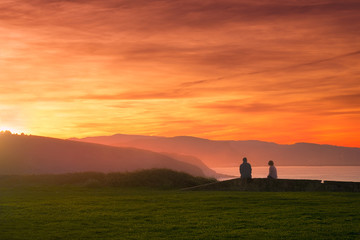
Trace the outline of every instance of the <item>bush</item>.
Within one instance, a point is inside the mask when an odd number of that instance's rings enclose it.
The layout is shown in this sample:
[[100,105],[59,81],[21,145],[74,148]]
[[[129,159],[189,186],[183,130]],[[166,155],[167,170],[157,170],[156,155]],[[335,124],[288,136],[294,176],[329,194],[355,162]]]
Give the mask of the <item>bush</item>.
[[176,189],[190,187],[208,183],[216,182],[216,179],[200,177],[195,177],[183,172],[179,172],[167,169],[151,169],[147,170],[143,170],[132,172],[121,173],[117,172],[105,174],[105,173],[94,172],[74,173],[60,174],[38,175],[8,176],[0,176],[0,185],[6,186],[23,185],[73,185],[89,187],[100,187],[104,186],[115,187],[142,187],[162,189]]
[[151,169],[149,170],[144,170],[128,173],[111,173],[107,175],[107,185],[111,186],[134,187],[139,187],[162,188],[168,189],[175,188],[182,188],[195,186],[207,183],[215,182],[217,180],[207,178],[199,177],[195,177],[183,172],[179,172],[167,169]]

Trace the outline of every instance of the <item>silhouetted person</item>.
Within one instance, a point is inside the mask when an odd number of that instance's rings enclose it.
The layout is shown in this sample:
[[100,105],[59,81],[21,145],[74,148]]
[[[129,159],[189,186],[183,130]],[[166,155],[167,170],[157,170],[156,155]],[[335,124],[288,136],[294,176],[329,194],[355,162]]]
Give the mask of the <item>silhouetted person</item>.
[[239,168],[240,172],[241,178],[246,179],[251,179],[252,177],[252,170],[251,165],[247,162],[247,158],[245,156],[243,159],[243,163],[241,164]]
[[275,166],[274,167],[274,163],[271,159],[268,163],[269,167],[270,165],[269,170],[269,174],[267,178],[271,179],[275,179],[279,178],[277,176],[277,170]]

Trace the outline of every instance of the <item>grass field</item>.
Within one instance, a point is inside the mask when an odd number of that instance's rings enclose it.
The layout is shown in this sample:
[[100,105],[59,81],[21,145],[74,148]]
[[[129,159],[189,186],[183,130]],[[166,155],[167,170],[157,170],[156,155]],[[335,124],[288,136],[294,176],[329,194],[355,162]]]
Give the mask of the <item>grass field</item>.
[[32,239],[36,240],[47,239],[360,239],[360,193],[324,193],[285,192],[279,193],[261,192],[185,192],[174,190],[156,190],[136,188],[126,188],[104,187],[93,188],[85,187],[44,186],[40,187],[0,187],[0,240],[25,239]]

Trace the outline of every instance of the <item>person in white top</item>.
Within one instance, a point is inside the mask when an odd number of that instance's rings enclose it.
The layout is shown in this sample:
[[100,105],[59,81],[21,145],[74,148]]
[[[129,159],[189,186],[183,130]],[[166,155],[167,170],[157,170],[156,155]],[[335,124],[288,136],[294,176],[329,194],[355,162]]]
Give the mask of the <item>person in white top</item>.
[[269,173],[267,178],[272,179],[276,179],[278,178],[277,174],[277,170],[275,166],[274,167],[274,163],[271,159],[268,163],[269,167],[270,165],[269,169]]

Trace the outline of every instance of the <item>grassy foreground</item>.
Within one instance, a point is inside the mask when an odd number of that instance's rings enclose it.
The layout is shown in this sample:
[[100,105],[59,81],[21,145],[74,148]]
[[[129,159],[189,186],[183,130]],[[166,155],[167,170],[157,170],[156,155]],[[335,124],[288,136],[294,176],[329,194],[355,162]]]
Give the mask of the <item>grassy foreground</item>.
[[261,192],[185,192],[173,190],[155,190],[134,188],[99,187],[95,188],[68,186],[38,186],[6,187],[2,186],[0,190],[0,239],[8,240],[17,239],[172,239],[360,239],[360,193],[325,193],[285,192],[277,193]]

